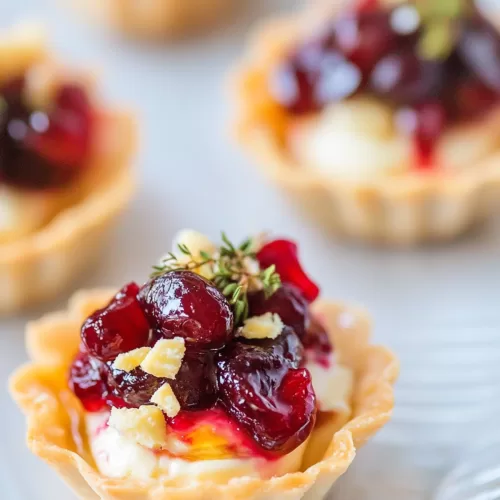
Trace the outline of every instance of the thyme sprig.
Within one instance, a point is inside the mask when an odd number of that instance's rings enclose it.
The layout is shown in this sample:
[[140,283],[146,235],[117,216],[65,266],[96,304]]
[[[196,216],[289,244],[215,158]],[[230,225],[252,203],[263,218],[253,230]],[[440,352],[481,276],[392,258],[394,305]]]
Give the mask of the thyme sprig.
[[223,231],[221,238],[222,242],[217,252],[213,254],[203,251],[196,255],[184,244],[178,244],[178,254],[171,252],[164,256],[159,264],[153,267],[152,277],[156,277],[172,271],[186,270],[200,273],[205,276],[209,274],[211,280],[227,299],[232,306],[235,316],[235,323],[239,324],[247,318],[249,312],[248,291],[262,290],[268,298],[281,286],[280,276],[273,265],[261,271],[256,257],[254,241],[250,238],[246,240],[238,246],[234,245]]
[[420,16],[422,23],[423,32],[420,40],[419,49],[420,55],[426,59],[445,59],[452,51],[456,41],[459,32],[460,20],[471,13],[471,0],[416,0],[415,4]]

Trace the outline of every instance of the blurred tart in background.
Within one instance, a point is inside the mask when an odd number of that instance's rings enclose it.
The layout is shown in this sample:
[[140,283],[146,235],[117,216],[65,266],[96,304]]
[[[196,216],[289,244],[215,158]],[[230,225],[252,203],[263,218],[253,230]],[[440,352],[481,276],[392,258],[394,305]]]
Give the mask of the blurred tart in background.
[[494,212],[500,198],[500,35],[490,21],[469,2],[450,0],[439,2],[370,1],[313,10],[284,19],[271,21],[255,33],[248,56],[237,73],[238,137],[265,172],[317,217],[335,232],[359,239],[400,244],[409,244],[455,237]]
[[150,280],[141,287],[131,282],[118,292],[97,290],[80,293],[71,300],[68,311],[47,316],[27,327],[27,347],[33,361],[13,374],[10,385],[13,396],[27,416],[29,448],[56,469],[81,498],[165,500],[175,498],[186,500],[224,498],[281,500],[322,499],[354,459],[355,451],[387,422],[393,410],[393,385],[399,369],[396,359],[387,349],[369,344],[369,320],[360,310],[318,299],[319,289],[300,267],[295,243],[287,240],[258,241],[249,239],[237,247],[224,236],[219,247],[195,231],[181,231],[173,250],[156,266]]
[[148,40],[156,40],[173,37],[178,37],[190,32],[198,31],[223,19],[234,6],[231,0],[125,0],[75,0],[78,8],[98,23],[102,24],[129,37]]
[[102,243],[105,231],[126,205],[133,191],[133,183],[129,167],[136,140],[134,120],[128,113],[103,107],[97,100],[91,77],[68,69],[53,58],[47,50],[42,30],[33,26],[21,26],[0,37],[0,282],[0,313],[12,312],[42,299],[49,299],[69,285],[77,273],[91,263]]

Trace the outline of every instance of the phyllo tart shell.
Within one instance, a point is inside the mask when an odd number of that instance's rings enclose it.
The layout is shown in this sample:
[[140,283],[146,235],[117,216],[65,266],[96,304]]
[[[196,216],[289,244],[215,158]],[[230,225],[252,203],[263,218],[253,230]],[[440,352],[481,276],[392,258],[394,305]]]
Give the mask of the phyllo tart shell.
[[[109,108],[93,99],[92,103],[95,117],[92,146],[81,175],[67,185],[54,191],[40,191],[40,198],[49,200],[55,213],[46,221],[32,230],[24,231],[12,238],[0,241],[0,314],[11,313],[45,300],[49,300],[71,285],[75,278],[93,264],[106,241],[105,235],[129,202],[136,188],[131,167],[133,157],[137,148],[137,129],[134,116],[127,110]],[[46,48],[43,30],[31,27],[13,30],[12,34],[0,40],[0,52],[5,53],[1,75],[14,78],[22,74],[35,63],[61,73],[63,78],[67,71],[70,79],[75,79],[92,93],[93,74],[76,74],[54,59]],[[17,190],[21,201],[24,190]]]
[[27,442],[31,451],[53,467],[81,498],[115,500],[163,500],[239,499],[266,500],[286,498],[290,500],[323,498],[338,478],[347,470],[359,448],[389,420],[394,406],[393,385],[398,373],[398,361],[386,348],[370,345],[370,324],[365,312],[339,304],[323,301],[314,304],[313,309],[326,326],[336,347],[336,360],[353,371],[355,379],[352,400],[352,414],[330,413],[316,427],[308,442],[302,471],[268,479],[242,477],[229,480],[214,473],[210,481],[199,482],[184,478],[163,478],[140,481],[128,478],[118,479],[108,478],[99,473],[93,464],[86,440],[83,421],[84,410],[80,402],[68,388],[68,368],[79,347],[81,324],[90,313],[106,304],[115,291],[109,290],[93,290],[78,293],[71,299],[67,310],[48,315],[28,326],[26,339],[31,362],[17,370],[10,382],[11,393],[27,417]]
[[404,172],[363,178],[341,178],[301,164],[288,149],[285,136],[293,118],[271,95],[269,77],[274,67],[285,58],[297,43],[324,25],[324,20],[335,15],[341,3],[334,8],[322,6],[289,16],[270,20],[257,27],[250,39],[246,54],[231,76],[230,84],[236,106],[235,125],[235,138],[249,154],[261,171],[288,194],[293,202],[334,234],[357,240],[381,244],[408,246],[430,241],[440,241],[455,238],[497,212],[500,204],[500,151],[495,152],[478,163],[459,171]]

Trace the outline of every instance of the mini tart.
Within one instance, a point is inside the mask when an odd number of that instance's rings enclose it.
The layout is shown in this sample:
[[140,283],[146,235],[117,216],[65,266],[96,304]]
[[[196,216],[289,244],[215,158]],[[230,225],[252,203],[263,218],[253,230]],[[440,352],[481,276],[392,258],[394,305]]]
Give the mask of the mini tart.
[[306,38],[319,26],[324,26],[324,20],[336,15],[335,9],[322,7],[284,18],[272,20],[257,28],[251,39],[244,60],[235,71],[231,81],[237,107],[235,125],[236,139],[256,161],[257,166],[312,216],[335,234],[362,241],[405,246],[430,241],[447,240],[459,236],[478,223],[484,221],[496,211],[500,194],[500,151],[498,150],[473,167],[449,173],[436,171],[425,175],[408,172],[353,179],[333,176],[312,168],[306,168],[294,157],[286,144],[286,139],[293,117],[273,99],[269,87],[269,75],[273,68],[286,56],[299,40]]
[[[131,160],[136,148],[136,128],[134,120],[129,112],[104,107],[100,102],[93,102],[93,109],[96,117],[91,148],[83,173],[63,187],[53,190],[32,191],[0,185],[0,209],[4,217],[9,209],[18,210],[17,224],[12,230],[0,234],[0,315],[14,312],[43,300],[49,300],[68,287],[77,275],[93,262],[105,242],[104,235],[128,203],[134,191],[134,182],[130,168]],[[69,76],[70,80],[82,81],[82,86],[86,88],[92,80],[92,75],[75,75],[52,59],[45,47],[45,38],[39,29],[31,27],[19,27],[0,41],[0,52],[2,56],[1,80],[5,81],[22,75],[34,65],[38,68],[52,68],[50,75]]]
[[398,372],[398,362],[386,348],[369,345],[369,321],[363,312],[337,304],[317,301],[312,308],[325,323],[335,342],[339,362],[353,370],[355,379],[352,401],[353,415],[333,414],[314,430],[308,442],[303,472],[292,473],[266,480],[248,477],[224,479],[219,483],[215,472],[210,482],[182,481],[178,479],[139,481],[128,479],[110,479],[100,474],[93,465],[85,439],[81,434],[83,410],[80,402],[67,387],[67,370],[80,344],[79,328],[82,322],[91,312],[107,303],[114,292],[110,290],[94,290],[79,293],[71,299],[68,310],[49,315],[29,325],[27,333],[27,345],[32,361],[14,374],[10,382],[11,393],[26,415],[28,426],[28,445],[33,452],[55,468],[80,497],[90,499],[180,499],[184,500],[213,498],[268,499],[319,499],[324,497],[332,485],[347,469],[355,456],[356,450],[362,445],[389,420],[393,407],[393,384]]
[[231,9],[233,3],[229,0],[193,0],[188,2],[181,0],[144,0],[140,2],[133,0],[108,0],[104,2],[100,0],[76,0],[77,6],[81,11],[87,14],[95,21],[133,38],[152,40],[180,36],[188,32],[195,31],[216,22],[220,18],[224,17],[227,11]]

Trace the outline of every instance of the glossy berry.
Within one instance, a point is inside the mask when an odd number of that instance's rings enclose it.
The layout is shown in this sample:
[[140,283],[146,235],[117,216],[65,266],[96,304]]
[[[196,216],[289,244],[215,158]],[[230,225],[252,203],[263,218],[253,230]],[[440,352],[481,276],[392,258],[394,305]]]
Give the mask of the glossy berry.
[[0,111],[0,181],[26,189],[46,189],[61,186],[68,182],[79,173],[88,156],[92,129],[91,108],[84,91],[77,86],[69,85],[61,87],[49,112],[28,108],[23,98],[24,81],[20,79],[9,83],[0,90],[1,95],[5,104]]
[[370,89],[378,96],[386,98],[395,103],[408,105],[421,102],[428,99],[435,98],[441,91],[445,82],[445,66],[441,61],[421,59],[414,49],[406,49],[397,52],[391,53],[380,59],[374,68],[370,80]]
[[217,398],[217,389],[216,370],[213,352],[205,352],[187,351],[180,369],[174,380],[168,380],[183,410],[199,410],[211,408],[215,403]]
[[116,369],[110,363],[107,382],[110,392],[116,398],[123,401],[127,407],[133,407],[137,408],[143,405],[149,404],[152,396],[163,384],[167,380],[155,377],[145,372],[141,369],[137,368],[129,372]]
[[140,367],[129,372],[121,371],[110,365],[108,375],[108,384],[112,395],[130,407],[137,407],[149,403],[152,396],[167,381],[171,386],[183,410],[199,410],[209,408],[216,402],[216,373],[214,361],[214,354],[210,352],[201,353],[188,351],[185,355],[181,367],[174,380],[170,379],[158,378],[145,372]]
[[106,405],[106,399],[108,395],[107,378],[107,366],[93,358],[86,352],[80,352],[75,359],[70,367],[69,380],[70,387],[73,392],[80,400],[87,411],[93,412],[102,410]]
[[219,395],[221,403],[226,410],[255,440],[258,445],[267,452],[279,454],[289,453],[306,439],[314,425],[316,412],[316,402],[309,372],[304,369],[291,368],[281,356],[264,347],[243,343],[234,342],[219,355],[218,368]]
[[95,312],[86,320],[82,327],[81,336],[84,345],[91,355],[102,361],[113,361],[119,354],[148,345],[150,333],[150,327],[135,294],[138,285],[130,284],[123,289],[106,307]]
[[314,301],[319,295],[319,287],[306,275],[301,266],[298,257],[298,250],[297,246],[294,242],[287,240],[274,240],[264,245],[258,252],[257,257],[262,268],[266,268],[274,264],[277,272],[280,276],[283,283],[288,283],[293,285],[298,288],[305,298],[310,302]]
[[222,347],[232,338],[233,330],[233,312],[227,300],[219,290],[210,282],[198,275],[187,271],[172,271],[150,280],[140,291],[139,298],[150,324],[167,338],[179,336],[184,338],[188,347],[194,347],[198,349],[217,349]]
[[368,74],[383,56],[397,48],[399,40],[398,35],[392,28],[390,22],[390,12],[379,10],[362,13],[352,13],[338,18],[333,25],[335,43],[339,49],[348,59],[359,67],[364,75]]
[[281,334],[275,339],[247,340],[242,338],[237,342],[255,348],[257,352],[263,353],[267,356],[271,356],[279,360],[290,368],[297,368],[301,367],[304,357],[304,347],[298,336],[292,328],[285,326]]
[[259,316],[269,312],[275,313],[279,315],[284,324],[292,328],[299,338],[303,338],[309,325],[309,304],[300,291],[295,286],[288,283],[284,283],[272,296],[266,298],[264,292],[259,292],[249,295],[249,308],[250,316]]

